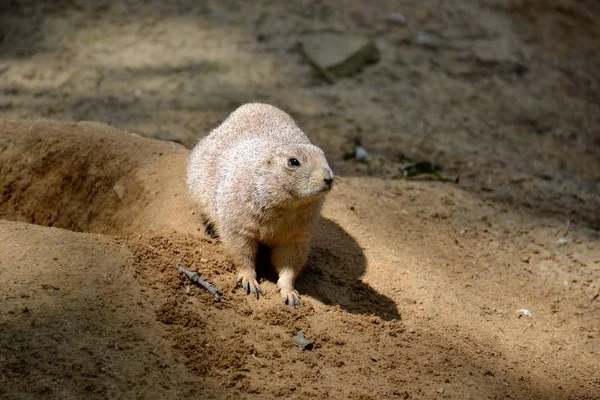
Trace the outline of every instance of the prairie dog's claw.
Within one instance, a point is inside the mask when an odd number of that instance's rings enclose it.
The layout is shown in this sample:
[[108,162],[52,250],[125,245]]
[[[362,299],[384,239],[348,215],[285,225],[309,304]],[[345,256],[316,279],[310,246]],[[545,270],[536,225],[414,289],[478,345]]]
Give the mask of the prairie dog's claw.
[[301,302],[299,294],[296,290],[292,289],[288,289],[286,290],[280,290],[280,292],[282,299],[283,303],[288,305],[293,308],[297,308],[300,306]]
[[252,294],[256,295],[257,299],[263,294],[262,290],[261,290],[257,280],[256,279],[256,274],[246,273],[241,272],[238,276],[237,282],[241,284],[243,288],[247,294],[253,293]]

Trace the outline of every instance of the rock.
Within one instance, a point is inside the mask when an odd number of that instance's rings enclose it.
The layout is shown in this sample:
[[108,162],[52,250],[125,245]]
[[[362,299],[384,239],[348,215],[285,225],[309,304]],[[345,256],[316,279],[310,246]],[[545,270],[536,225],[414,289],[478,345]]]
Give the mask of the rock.
[[423,31],[418,31],[415,36],[415,42],[425,47],[433,49],[437,49],[445,46],[443,40],[439,37],[433,34]]
[[526,309],[519,309],[521,310],[517,310],[518,316],[520,318],[524,316],[530,318],[534,317],[533,316],[532,312],[530,310]]
[[293,343],[297,346],[301,348],[303,350],[312,350],[314,342],[313,340],[309,340],[305,339],[304,335],[302,330],[301,329],[293,339]]
[[355,149],[355,152],[354,156],[356,160],[361,161],[366,161],[368,157],[369,156],[367,151],[362,147],[361,146],[357,146]]
[[518,184],[526,181],[527,179],[528,181],[528,176],[523,174],[513,174],[509,176],[509,183]]
[[353,75],[361,71],[365,65],[377,62],[380,58],[380,51],[373,41],[363,37],[334,32],[313,32],[302,35],[299,42],[304,55],[310,62],[330,83],[334,83],[339,78]]
[[404,25],[408,22],[407,21],[406,17],[402,14],[397,12],[392,12],[386,19],[388,22],[400,25]]
[[117,196],[120,200],[123,200],[125,193],[125,187],[120,183],[116,183],[113,187],[113,189]]

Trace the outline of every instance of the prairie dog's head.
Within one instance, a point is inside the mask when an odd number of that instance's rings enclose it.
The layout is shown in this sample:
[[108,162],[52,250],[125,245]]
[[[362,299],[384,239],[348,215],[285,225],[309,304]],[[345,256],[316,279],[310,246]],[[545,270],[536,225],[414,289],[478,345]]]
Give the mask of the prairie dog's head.
[[271,179],[275,179],[275,184],[282,189],[289,200],[296,200],[322,197],[331,190],[334,180],[334,175],[326,160],[324,152],[317,146],[310,144],[291,144],[278,146],[273,149],[267,160],[267,167],[270,173]]

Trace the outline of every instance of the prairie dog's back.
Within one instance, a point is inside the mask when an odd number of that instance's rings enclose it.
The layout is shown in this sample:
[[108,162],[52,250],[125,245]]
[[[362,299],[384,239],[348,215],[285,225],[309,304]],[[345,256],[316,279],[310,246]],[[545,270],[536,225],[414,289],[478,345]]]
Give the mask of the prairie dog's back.
[[277,108],[268,104],[254,103],[250,103],[240,107],[236,110],[219,126],[212,131],[210,135],[203,139],[203,146],[214,147],[214,151],[221,151],[232,146],[236,142],[250,138],[255,139],[264,138],[266,142],[270,144],[281,143],[297,144],[310,143],[309,139],[288,114]]

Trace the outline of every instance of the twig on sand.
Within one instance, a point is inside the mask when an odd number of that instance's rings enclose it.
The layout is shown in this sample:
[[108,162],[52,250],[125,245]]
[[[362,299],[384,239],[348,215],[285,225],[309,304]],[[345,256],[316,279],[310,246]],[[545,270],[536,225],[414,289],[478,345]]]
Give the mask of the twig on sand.
[[569,232],[570,227],[571,223],[570,219],[568,220],[567,221],[567,222],[565,230],[563,234],[563,237],[566,237]]
[[593,302],[595,300],[599,297],[600,297],[600,288],[599,286],[595,293],[590,299],[587,305],[586,304],[586,308],[590,306]]
[[183,273],[192,281],[196,283],[205,289],[219,301],[221,302],[224,300],[222,296],[222,292],[216,288],[208,282],[200,277],[200,276],[197,272],[193,272],[186,269],[179,265],[176,265],[174,268]]

